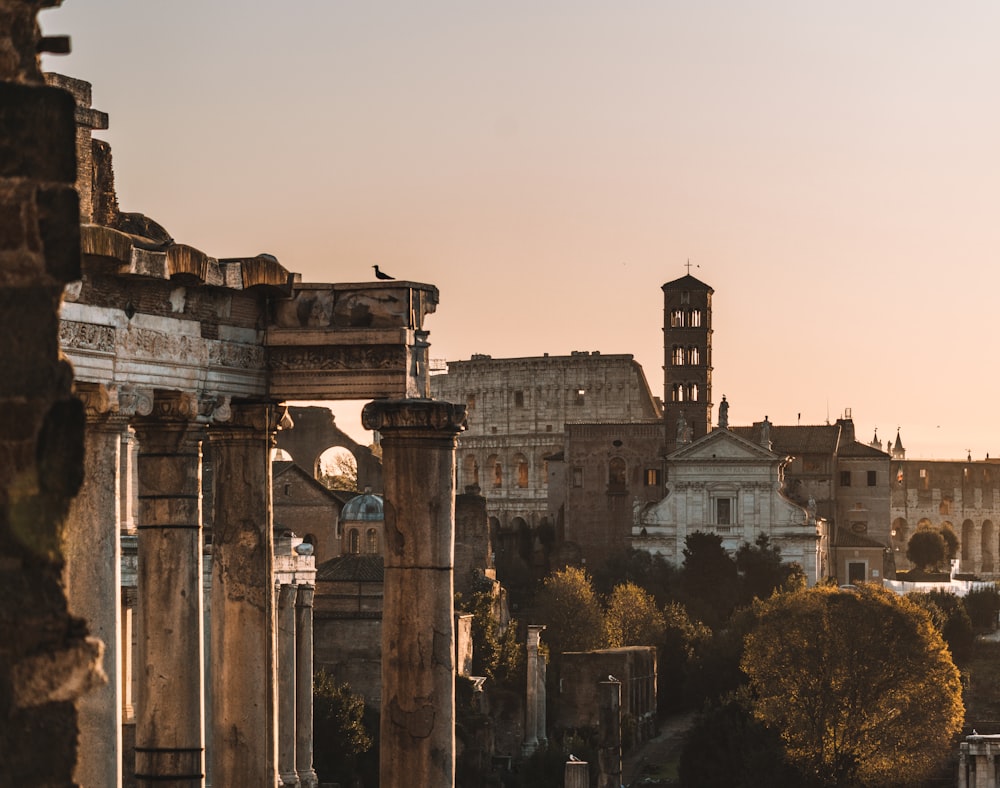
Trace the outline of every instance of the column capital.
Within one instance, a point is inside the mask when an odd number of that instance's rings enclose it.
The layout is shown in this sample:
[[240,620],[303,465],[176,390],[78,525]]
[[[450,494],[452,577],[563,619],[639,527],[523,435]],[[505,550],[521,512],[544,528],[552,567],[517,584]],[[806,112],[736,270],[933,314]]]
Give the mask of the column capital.
[[430,431],[457,434],[466,428],[467,414],[466,406],[455,404],[441,400],[423,399],[396,399],[392,400],[376,400],[367,404],[362,411],[362,424],[367,429],[387,433],[408,431]]
[[282,421],[285,411],[278,403],[271,401],[231,401],[227,396],[224,408],[215,412],[225,416],[225,420],[217,417],[211,425],[208,433],[210,439],[240,438],[241,437],[250,438],[263,435],[272,435],[282,428]]

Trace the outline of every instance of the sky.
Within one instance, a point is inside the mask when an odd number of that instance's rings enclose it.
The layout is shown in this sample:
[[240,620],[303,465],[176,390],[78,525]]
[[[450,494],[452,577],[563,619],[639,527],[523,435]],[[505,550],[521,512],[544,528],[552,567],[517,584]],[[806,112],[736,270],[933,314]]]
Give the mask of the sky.
[[[218,258],[269,252],[308,282],[367,282],[374,263],[397,278],[437,285],[441,304],[427,322],[434,359],[563,355],[578,350],[634,354],[656,394],[663,393],[662,284],[690,273],[713,287],[713,401],[728,396],[731,423],[822,424],[851,408],[859,439],[902,437],[909,458],[1000,457],[1000,378],[995,327],[1000,306],[1000,102],[1000,3],[990,0],[931,1],[673,0],[479,0],[300,0],[290,4],[220,0],[69,0],[40,16],[44,34],[71,36],[72,55],[44,57],[44,68],[93,82],[94,107],[110,114],[110,129],[96,134],[112,144],[120,208],[155,218],[177,239]],[[348,411],[337,423],[356,435],[357,415]]]

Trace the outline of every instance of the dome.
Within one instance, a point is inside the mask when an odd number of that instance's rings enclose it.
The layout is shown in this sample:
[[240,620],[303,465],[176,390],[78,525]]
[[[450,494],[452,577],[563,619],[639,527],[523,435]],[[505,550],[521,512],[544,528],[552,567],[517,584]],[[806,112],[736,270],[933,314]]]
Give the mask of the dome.
[[365,492],[356,496],[346,503],[341,511],[339,520],[343,523],[349,521],[384,521],[382,497],[372,493],[370,488],[366,488]]

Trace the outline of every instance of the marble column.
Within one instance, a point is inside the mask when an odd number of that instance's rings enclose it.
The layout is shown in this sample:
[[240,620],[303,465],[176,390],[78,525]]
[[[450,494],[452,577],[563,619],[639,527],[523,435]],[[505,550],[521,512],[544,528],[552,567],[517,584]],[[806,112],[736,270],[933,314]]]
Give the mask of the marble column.
[[278,768],[282,787],[290,788],[299,785],[296,770],[296,628],[295,604],[297,585],[281,584],[277,592],[277,686],[278,708]]
[[209,749],[213,785],[247,788],[273,788],[277,781],[277,736],[274,583],[270,449],[276,423],[273,403],[232,403],[224,423],[214,423],[208,432],[214,466],[214,512],[212,550],[211,611],[211,745]]
[[599,771],[597,788],[619,788],[622,783],[621,720],[621,683],[616,680],[598,682],[598,761]]
[[466,408],[438,400],[377,400],[365,406],[362,416],[363,426],[381,433],[384,474],[385,577],[382,628],[382,693],[380,757],[380,785],[384,788],[408,788],[415,785],[442,787],[454,786],[455,736],[453,577],[455,494],[455,450],[458,433],[465,427]]
[[540,638],[541,632],[545,629],[545,625],[528,625],[526,649],[527,656],[526,665],[527,681],[525,715],[525,741],[523,747],[524,754],[529,755],[535,751],[539,745],[545,741],[546,716],[545,673],[545,663],[539,652]]
[[84,404],[87,416],[84,463],[84,484],[70,507],[64,546],[66,559],[65,584],[70,613],[86,619],[90,633],[104,642],[102,666],[108,683],[82,696],[78,704],[79,748],[74,780],[84,786],[121,786],[122,749],[121,652],[119,505],[119,469],[121,437],[128,424],[115,413],[107,388],[97,384],[77,384],[76,393]]
[[295,746],[295,763],[297,775],[302,788],[317,788],[318,778],[313,766],[313,605],[315,586],[299,584],[295,606],[295,681],[296,691],[295,720],[296,741]]
[[137,652],[136,777],[139,788],[200,788],[204,783],[203,662],[201,511],[202,428],[196,423],[198,404],[194,396],[182,393],[157,393],[150,415],[134,421],[138,442],[138,547]]

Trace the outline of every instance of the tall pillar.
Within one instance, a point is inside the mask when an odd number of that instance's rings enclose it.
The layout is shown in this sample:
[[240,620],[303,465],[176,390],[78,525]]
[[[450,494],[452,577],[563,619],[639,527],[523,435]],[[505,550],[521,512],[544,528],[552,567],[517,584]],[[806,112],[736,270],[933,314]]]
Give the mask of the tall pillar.
[[295,602],[297,586],[285,583],[278,588],[277,617],[277,692],[279,708],[278,735],[278,764],[281,786],[288,788],[300,785],[296,774],[296,630]]
[[540,633],[546,628],[542,625],[527,625],[527,658],[526,663],[527,685],[526,690],[524,754],[529,755],[535,751],[541,742],[545,741],[546,718],[545,713],[545,663],[539,652]]
[[119,460],[122,431],[128,427],[113,410],[108,388],[95,384],[77,384],[76,393],[84,403],[87,417],[84,463],[84,484],[70,508],[64,546],[66,560],[65,581],[70,613],[86,619],[91,634],[105,643],[101,664],[108,680],[106,684],[82,696],[78,705],[79,747],[74,780],[84,786],[117,786],[121,784],[122,753],[121,653],[119,503]]
[[597,788],[619,788],[622,783],[621,722],[621,684],[618,680],[598,682],[599,691],[598,700],[599,707],[598,754],[599,774]]
[[138,440],[138,543],[137,656],[136,775],[139,788],[199,788],[204,784],[203,663],[201,512],[201,428],[194,422],[198,414],[197,400],[187,393],[157,393],[151,414],[134,422]]
[[214,467],[214,506],[211,596],[211,770],[213,785],[252,788],[273,788],[277,780],[277,737],[274,584],[270,447],[276,423],[273,403],[233,403],[226,423],[214,424],[209,431]]
[[382,625],[382,693],[380,757],[380,785],[384,788],[407,788],[416,784],[444,788],[454,785],[455,737],[453,578],[456,440],[465,423],[466,409],[440,400],[379,400],[366,405],[361,418],[365,427],[381,433],[385,489],[384,506],[385,550],[384,601]]
[[295,754],[295,766],[301,788],[317,788],[318,778],[313,766],[313,605],[315,586],[299,584],[295,606],[295,652],[296,680],[295,729],[296,733]]

